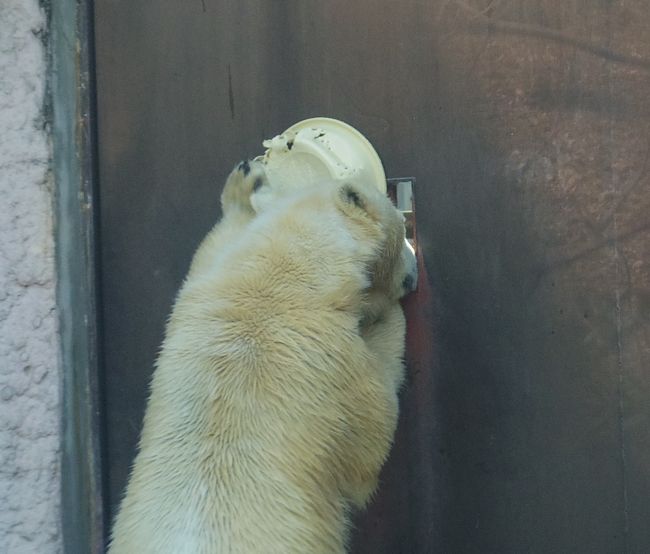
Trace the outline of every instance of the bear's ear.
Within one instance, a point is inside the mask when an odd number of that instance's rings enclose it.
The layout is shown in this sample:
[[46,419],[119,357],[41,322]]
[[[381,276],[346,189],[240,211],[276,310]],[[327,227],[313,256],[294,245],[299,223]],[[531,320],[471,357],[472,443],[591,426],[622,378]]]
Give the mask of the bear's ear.
[[369,216],[369,209],[371,204],[365,192],[359,186],[352,183],[344,183],[338,188],[337,195],[337,202],[341,211],[347,215],[353,217],[360,217],[364,218]]
[[378,189],[372,188],[361,183],[350,182],[346,182],[338,186],[336,197],[337,208],[346,216],[360,222],[376,224],[380,223],[386,215],[384,203],[390,203],[388,199],[382,196]]
[[362,194],[351,184],[347,183],[342,185],[339,191],[341,198],[344,202],[355,206],[365,211],[366,207],[366,199],[362,197]]

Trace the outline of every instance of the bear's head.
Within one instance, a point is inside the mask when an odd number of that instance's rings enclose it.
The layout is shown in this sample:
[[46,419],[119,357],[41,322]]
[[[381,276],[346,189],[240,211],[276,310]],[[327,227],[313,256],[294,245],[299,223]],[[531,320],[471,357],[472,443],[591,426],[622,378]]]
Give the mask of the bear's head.
[[361,231],[364,236],[378,236],[379,250],[373,263],[369,269],[371,284],[369,293],[383,296],[390,300],[396,300],[415,289],[417,281],[417,263],[414,251],[405,238],[404,217],[386,196],[375,187],[353,182],[347,182],[339,185],[337,192],[337,206]]
[[[386,195],[381,193],[375,186],[358,182],[325,181],[309,187],[327,195],[333,194],[335,207],[344,215],[349,229],[360,241],[370,241],[377,246],[373,261],[368,269],[369,279],[371,284],[368,292],[372,302],[381,300],[394,301],[414,290],[417,282],[417,264],[414,251],[405,238],[404,218]],[[308,190],[288,189],[265,179],[263,185],[254,190],[249,199],[255,213],[261,213],[294,195],[310,194]]]

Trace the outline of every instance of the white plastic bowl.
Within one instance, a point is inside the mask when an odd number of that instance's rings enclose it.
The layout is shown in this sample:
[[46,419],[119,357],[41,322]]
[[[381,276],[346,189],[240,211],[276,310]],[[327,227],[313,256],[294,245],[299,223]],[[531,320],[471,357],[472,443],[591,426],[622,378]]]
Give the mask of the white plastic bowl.
[[317,117],[298,122],[279,135],[262,143],[267,150],[264,155],[259,158],[265,163],[268,177],[272,184],[282,188],[296,188],[312,185],[327,179],[350,179],[371,184],[379,188],[381,192],[386,193],[386,179],[383,166],[377,153],[365,136],[348,124],[331,118]]

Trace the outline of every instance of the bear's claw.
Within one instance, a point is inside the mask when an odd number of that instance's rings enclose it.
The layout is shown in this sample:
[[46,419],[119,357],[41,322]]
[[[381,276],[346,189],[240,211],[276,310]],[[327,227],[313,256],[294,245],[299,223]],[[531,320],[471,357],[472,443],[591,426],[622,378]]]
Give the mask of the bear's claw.
[[221,198],[222,208],[224,214],[233,209],[238,209],[250,212],[254,212],[249,199],[251,194],[263,186],[267,181],[264,165],[260,162],[255,160],[244,160],[237,164],[227,179],[224,188]]

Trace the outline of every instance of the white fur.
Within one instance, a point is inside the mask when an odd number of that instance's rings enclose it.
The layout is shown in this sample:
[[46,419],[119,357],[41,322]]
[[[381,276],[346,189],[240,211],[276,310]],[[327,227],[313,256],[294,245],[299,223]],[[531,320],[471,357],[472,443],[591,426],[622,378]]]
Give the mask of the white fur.
[[389,450],[397,418],[397,392],[403,378],[404,319],[397,300],[404,274],[403,223],[395,209],[377,192],[354,185],[331,183],[320,188],[283,195],[256,214],[248,201],[261,168],[241,166],[229,178],[222,197],[224,218],[201,244],[172,312],[152,383],[138,455],[114,528],[110,554],[343,553],[347,543],[350,509],[363,507],[377,486],[378,474]]

